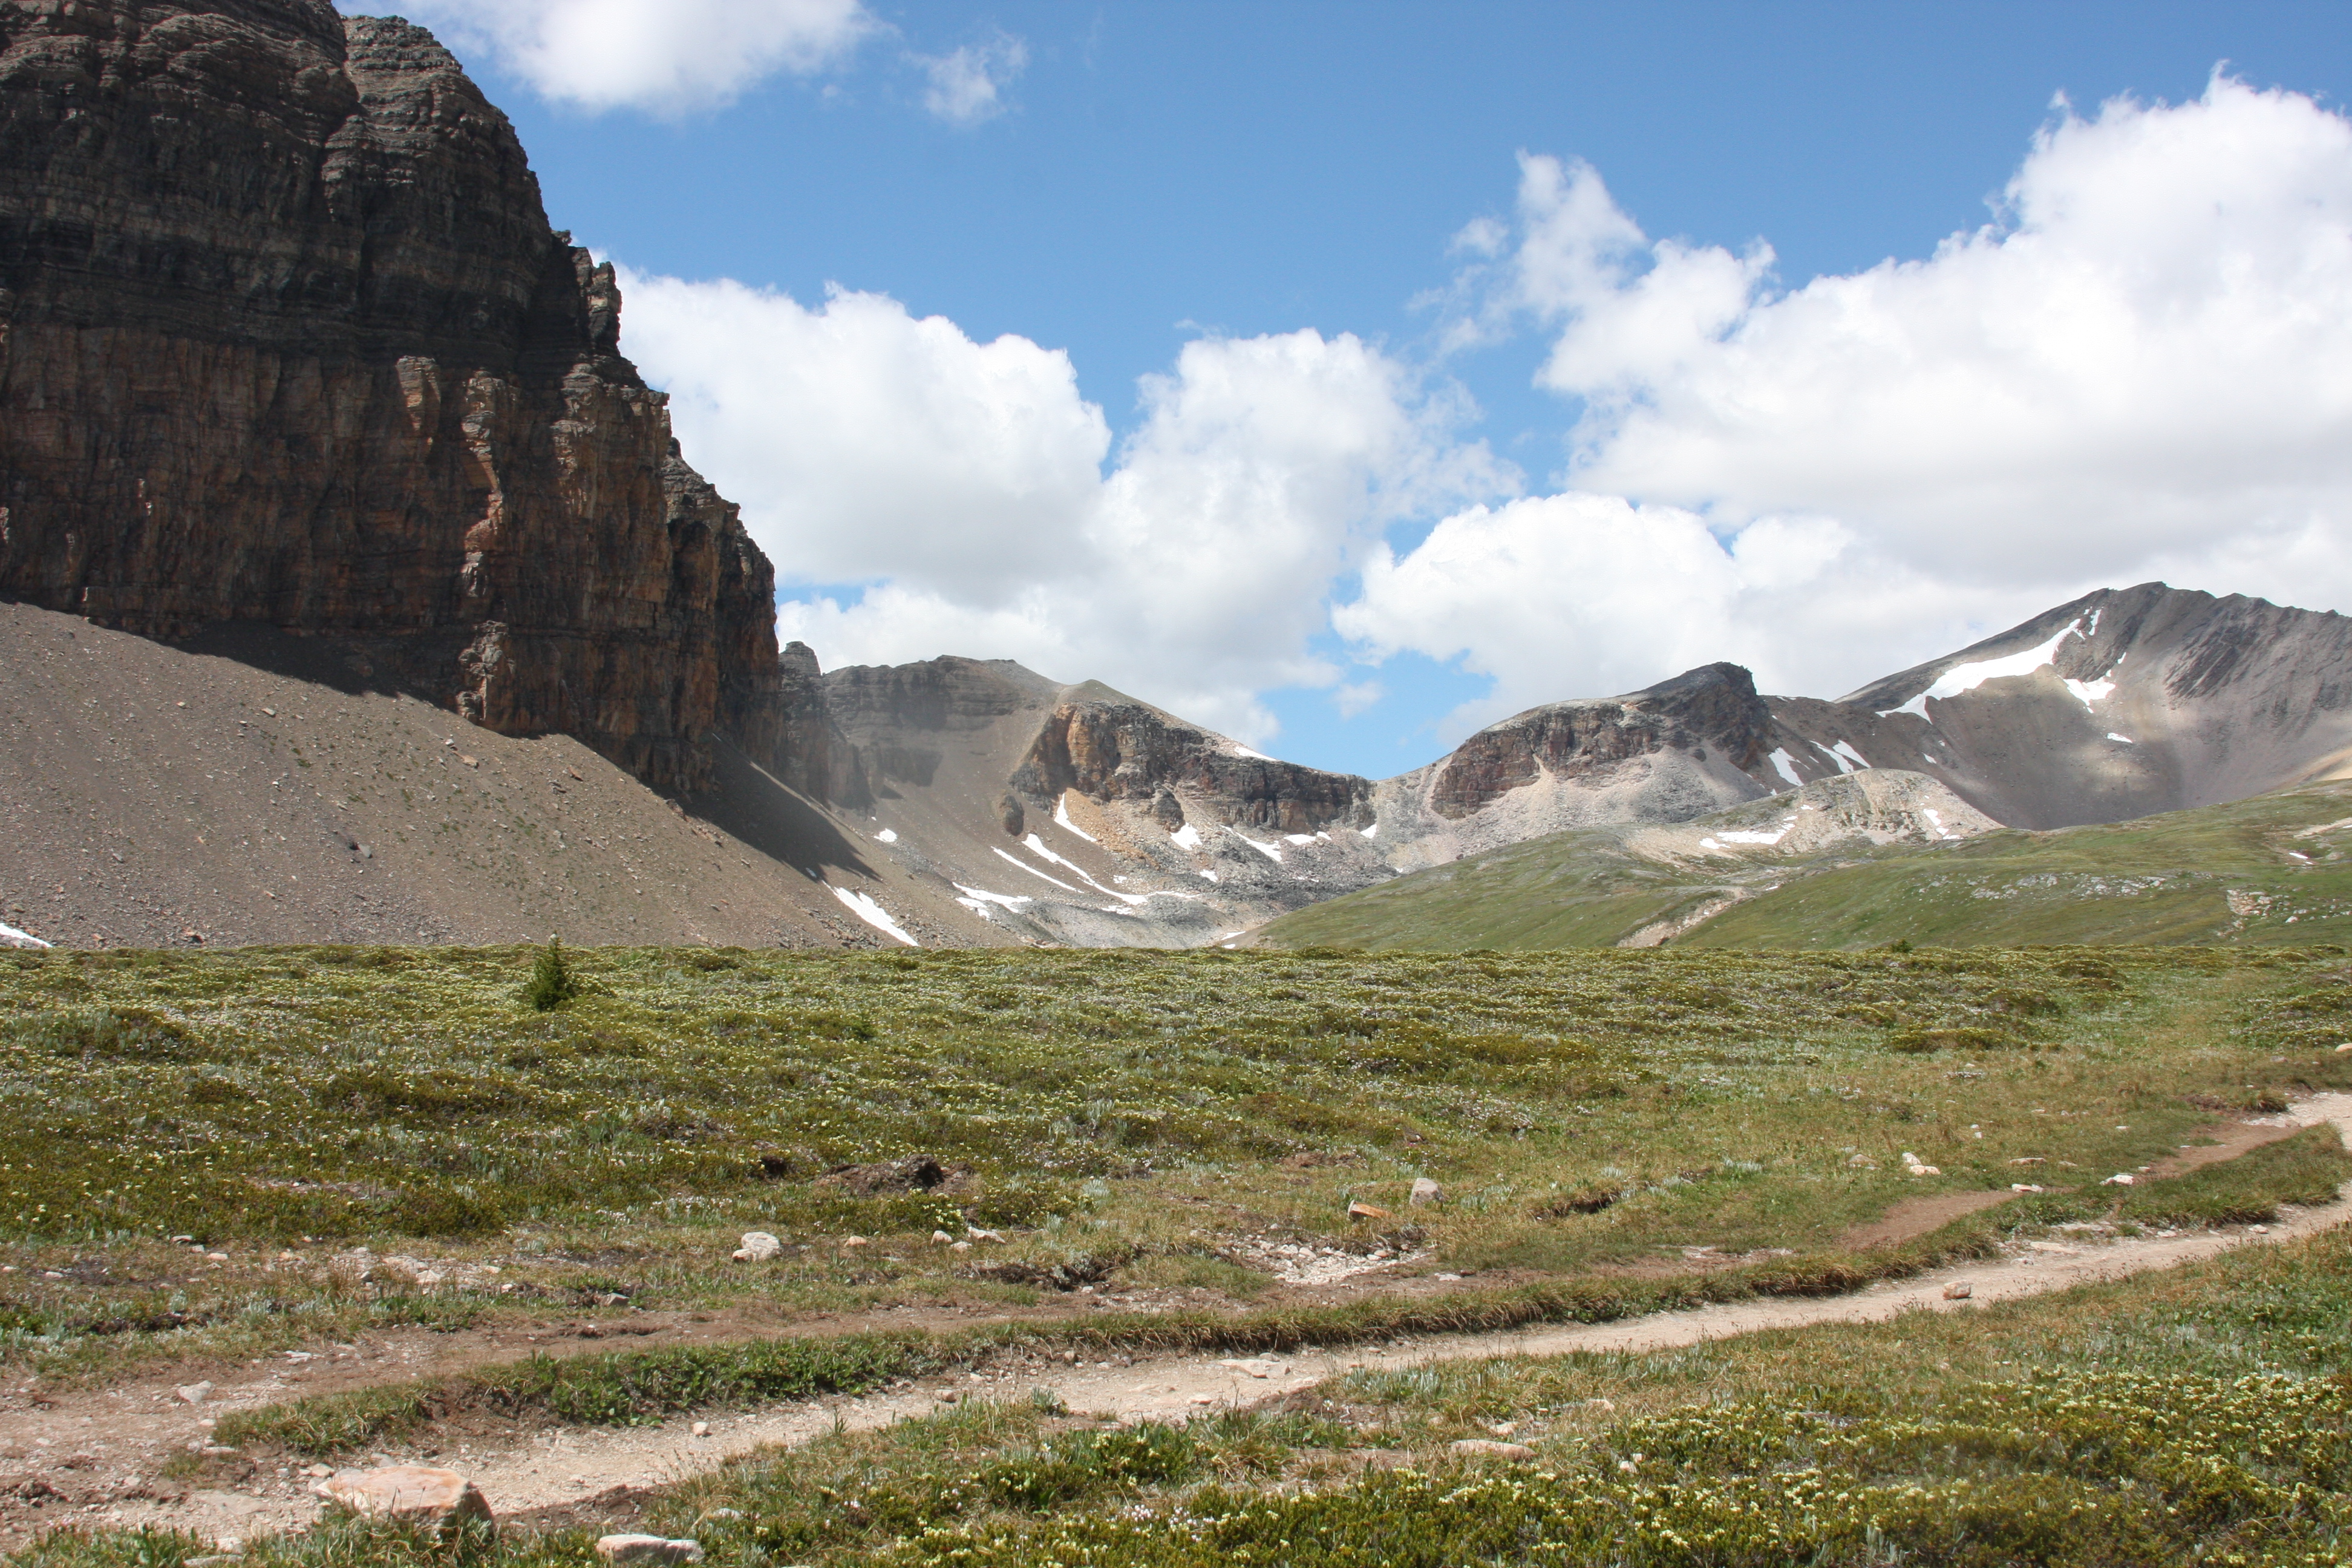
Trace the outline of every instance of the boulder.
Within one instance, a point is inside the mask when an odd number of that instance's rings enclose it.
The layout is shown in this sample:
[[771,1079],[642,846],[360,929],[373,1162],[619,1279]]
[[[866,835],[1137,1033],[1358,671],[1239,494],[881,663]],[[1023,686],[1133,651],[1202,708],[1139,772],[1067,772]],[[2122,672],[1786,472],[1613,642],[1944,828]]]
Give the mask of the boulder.
[[594,1549],[601,1561],[616,1565],[647,1565],[701,1562],[704,1552],[698,1542],[691,1539],[673,1539],[646,1534],[610,1534],[598,1539]]
[[313,1489],[328,1502],[362,1517],[425,1524],[448,1538],[470,1523],[491,1529],[496,1521],[485,1496],[466,1476],[448,1468],[414,1465],[392,1465],[366,1470],[342,1470]]
[[1443,1202],[1443,1191],[1439,1184],[1425,1175],[1413,1179],[1409,1197],[1409,1204],[1412,1206],[1436,1205]]
[[782,1244],[778,1237],[760,1230],[742,1234],[740,1248],[731,1256],[738,1261],[761,1261],[772,1258],[781,1253]]

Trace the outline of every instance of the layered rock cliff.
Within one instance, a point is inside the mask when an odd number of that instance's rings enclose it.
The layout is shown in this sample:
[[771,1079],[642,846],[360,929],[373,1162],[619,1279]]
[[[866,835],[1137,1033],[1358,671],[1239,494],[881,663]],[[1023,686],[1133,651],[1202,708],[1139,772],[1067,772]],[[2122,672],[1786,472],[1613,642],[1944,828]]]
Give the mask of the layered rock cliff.
[[397,19],[342,18],[324,0],[0,0],[0,595],[163,638],[245,621],[322,637],[361,678],[407,687],[503,733],[570,732],[659,787],[694,789],[708,777],[715,732],[770,761],[788,728],[772,627],[772,571],[728,504],[679,456],[664,405],[618,350],[620,300],[612,272],[551,229],[515,132],[426,32]]

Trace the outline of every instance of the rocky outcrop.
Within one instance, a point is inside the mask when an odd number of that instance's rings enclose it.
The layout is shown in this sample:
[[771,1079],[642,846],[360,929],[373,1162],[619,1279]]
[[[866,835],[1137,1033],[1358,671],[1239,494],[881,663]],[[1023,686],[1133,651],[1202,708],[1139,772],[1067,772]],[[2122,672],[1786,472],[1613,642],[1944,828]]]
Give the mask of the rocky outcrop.
[[1209,826],[1240,826],[1285,834],[1313,834],[1332,826],[1357,826],[1370,822],[1370,782],[1355,775],[1329,773],[1248,752],[1228,740],[1105,688],[1083,689],[1054,708],[1012,782],[1014,791],[1036,803],[1051,803],[1071,789],[1099,802],[1148,806],[1154,822],[1172,832],[1188,820],[1187,798]]
[[772,626],[772,573],[735,513],[679,457],[663,404],[618,351],[620,299],[611,272],[551,228],[514,131],[426,32],[396,19],[340,18],[327,0],[0,0],[0,595],[163,638],[244,621],[328,637],[367,679],[405,686],[500,732],[571,732],[656,785],[692,789],[708,777],[714,732],[768,760],[785,738]]
[[1473,735],[1437,765],[1426,795],[1431,811],[1452,821],[1469,816],[1507,794],[1548,776],[1574,779],[1612,770],[1630,760],[1673,749],[1706,763],[1711,746],[1736,771],[1747,773],[1762,763],[1773,721],[1747,668],[1720,662],[1697,668],[1639,692],[1615,699],[1564,701],[1535,708]]

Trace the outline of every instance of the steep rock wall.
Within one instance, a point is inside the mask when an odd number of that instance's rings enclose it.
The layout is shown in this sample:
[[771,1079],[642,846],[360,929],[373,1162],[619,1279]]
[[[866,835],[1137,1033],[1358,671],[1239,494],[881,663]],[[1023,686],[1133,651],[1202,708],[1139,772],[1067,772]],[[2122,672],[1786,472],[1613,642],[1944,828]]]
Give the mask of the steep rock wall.
[[362,675],[408,686],[500,732],[572,732],[657,786],[690,790],[708,779],[714,731],[768,761],[782,738],[770,567],[728,504],[677,454],[664,404],[617,351],[620,301],[612,273],[551,229],[515,132],[427,32],[396,19],[340,18],[327,0],[0,0],[0,595],[159,637],[250,621],[331,638]]

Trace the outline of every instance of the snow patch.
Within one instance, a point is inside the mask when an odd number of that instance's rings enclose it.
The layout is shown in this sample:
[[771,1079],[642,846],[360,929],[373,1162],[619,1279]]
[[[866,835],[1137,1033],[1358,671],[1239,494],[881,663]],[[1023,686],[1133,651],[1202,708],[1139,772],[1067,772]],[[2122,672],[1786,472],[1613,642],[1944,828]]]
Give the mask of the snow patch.
[[1777,773],[1792,787],[1802,787],[1803,781],[1793,769],[1793,759],[1786,748],[1776,748],[1769,755],[1769,760]]
[[917,947],[920,944],[901,928],[888,912],[868,893],[838,888],[831,888],[835,896],[862,921],[908,946]]
[[1236,826],[1229,826],[1227,830],[1278,865],[1283,863],[1283,851],[1277,844],[1271,842],[1261,842],[1251,838]]
[[1197,875],[1214,883],[1219,881],[1219,875],[1214,869],[1203,869],[1197,871]]
[[1368,839],[1374,838],[1377,835],[1380,824],[1376,821],[1368,826],[1359,830],[1360,836]]
[[898,837],[895,830],[886,828],[873,836],[877,841],[886,844],[892,844],[897,842]]
[[51,948],[52,944],[29,933],[0,921],[0,945],[46,949]]
[[964,897],[957,900],[969,906],[975,903],[1001,905],[1009,909],[1017,910],[1036,900],[1031,896],[1004,895],[961,884],[953,884]]
[[1795,824],[1796,818],[1792,816],[1786,819],[1776,831],[1768,833],[1759,830],[1721,831],[1717,836],[1723,842],[1765,846],[1777,845]]
[[1001,847],[992,847],[994,852],[1010,864],[1029,874],[1067,891],[1077,893],[1079,889],[1049,875],[1020,860],[1013,855]]
[[1069,817],[1066,807],[1066,797],[1057,798],[1054,820],[1057,826],[1091,843],[1099,843],[1094,837],[1076,826]]
[[2083,702],[2087,711],[2092,710],[2095,702],[2103,700],[2112,693],[2116,686],[2114,680],[2105,679],[2093,681],[2080,681],[2069,679],[2063,682],[2071,693]]
[[1234,754],[1244,758],[1272,762],[1276,760],[1267,755],[1246,747],[1235,744],[1234,748]]
[[1202,847],[1202,840],[1195,826],[1188,821],[1183,826],[1170,835],[1171,841],[1179,847],[1190,851],[1198,851]]
[[[1925,704],[1928,700],[1944,700],[1974,689],[1988,680],[2021,676],[2053,663],[2059,647],[2071,637],[2084,637],[2085,619],[2095,632],[2097,617],[2096,612],[2064,627],[2037,647],[1999,658],[1968,662],[1951,667],[1917,697],[1889,712],[1911,712],[1927,719]],[[2102,699],[2113,689],[2113,681],[2068,682],[2069,689],[2088,706],[2095,697]]]
[[2137,743],[2132,738],[2112,731],[2106,734],[2105,738],[2109,741],[2129,745]]
[[1945,839],[1952,839],[1960,837],[1947,828],[1936,808],[1923,807],[1921,814],[1936,830],[1939,837]]
[[1719,853],[1723,852],[1723,847],[1714,837],[1702,837],[1701,847],[1709,851]]
[[1316,842],[1317,836],[1307,834],[1291,834],[1285,837],[1286,841],[1294,846],[1306,846]]
[[1847,742],[1841,740],[1829,749],[1832,757],[1838,763],[1841,773],[1857,771],[1869,770],[1873,765]]

